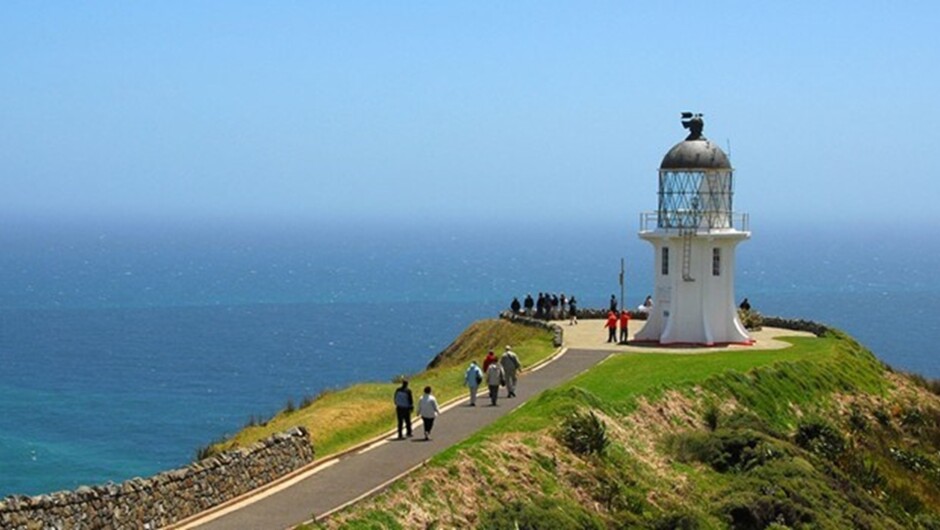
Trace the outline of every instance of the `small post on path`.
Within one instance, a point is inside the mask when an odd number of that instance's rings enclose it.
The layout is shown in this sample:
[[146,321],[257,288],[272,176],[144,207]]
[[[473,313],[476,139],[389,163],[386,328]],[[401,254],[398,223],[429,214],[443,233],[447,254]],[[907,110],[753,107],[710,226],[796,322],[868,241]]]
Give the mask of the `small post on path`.
[[621,258],[621,268],[619,276],[620,292],[620,309],[622,312],[625,307],[624,302],[624,279],[625,265],[624,258]]

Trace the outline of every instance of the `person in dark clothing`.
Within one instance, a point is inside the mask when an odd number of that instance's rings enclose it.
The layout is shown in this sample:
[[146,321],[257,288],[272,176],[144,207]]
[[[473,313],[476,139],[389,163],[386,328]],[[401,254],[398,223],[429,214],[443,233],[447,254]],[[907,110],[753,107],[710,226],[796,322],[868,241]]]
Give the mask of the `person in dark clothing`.
[[412,432],[411,415],[414,409],[414,404],[412,392],[408,387],[408,380],[403,380],[400,387],[395,390],[394,397],[394,402],[396,407],[398,439],[403,439],[403,427],[405,427],[407,437],[412,437]]
[[513,314],[519,314],[521,306],[521,305],[517,297],[514,297],[511,303],[510,307]]
[[610,299],[609,310],[615,313],[619,312],[618,311],[618,305],[617,301],[616,296],[612,294]]
[[542,318],[545,310],[546,302],[545,296],[539,291],[538,296],[536,303],[536,312],[535,314],[536,318]]
[[533,312],[533,308],[535,303],[531,295],[532,294],[527,294],[524,300],[524,305],[525,311],[527,316],[532,316]]
[[746,311],[750,311],[751,307],[750,302],[749,304],[748,298],[744,298],[740,305],[739,306],[740,309]]
[[577,301],[573,295],[568,302],[568,309],[569,325],[574,325],[578,323],[577,318]]

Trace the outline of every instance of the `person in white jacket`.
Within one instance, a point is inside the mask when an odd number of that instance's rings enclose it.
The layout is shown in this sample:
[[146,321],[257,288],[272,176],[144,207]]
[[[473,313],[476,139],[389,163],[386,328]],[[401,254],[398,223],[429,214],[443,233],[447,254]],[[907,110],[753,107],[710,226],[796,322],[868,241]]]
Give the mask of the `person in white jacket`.
[[439,413],[439,408],[436,398],[432,395],[430,386],[425,386],[423,396],[419,399],[418,411],[423,421],[424,435],[425,440],[429,440],[431,431],[436,417]]
[[504,372],[499,362],[493,362],[487,369],[485,378],[488,386],[491,403],[492,406],[497,406],[498,392],[499,388],[504,382]]
[[469,366],[465,373],[465,385],[469,388],[470,396],[470,401],[469,406],[475,406],[478,389],[483,380],[483,373],[482,371],[475,361],[471,361]]

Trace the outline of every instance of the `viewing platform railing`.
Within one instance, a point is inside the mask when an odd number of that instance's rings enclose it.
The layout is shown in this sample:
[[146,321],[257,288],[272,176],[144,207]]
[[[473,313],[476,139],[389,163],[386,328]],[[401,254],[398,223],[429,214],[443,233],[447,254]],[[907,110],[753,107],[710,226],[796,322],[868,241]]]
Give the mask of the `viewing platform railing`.
[[[749,214],[738,212],[712,214],[702,211],[675,211],[663,212],[653,211],[640,213],[640,232],[650,232],[658,229],[669,230],[692,230],[696,231],[725,230],[749,231]],[[713,222],[709,222],[710,218]]]

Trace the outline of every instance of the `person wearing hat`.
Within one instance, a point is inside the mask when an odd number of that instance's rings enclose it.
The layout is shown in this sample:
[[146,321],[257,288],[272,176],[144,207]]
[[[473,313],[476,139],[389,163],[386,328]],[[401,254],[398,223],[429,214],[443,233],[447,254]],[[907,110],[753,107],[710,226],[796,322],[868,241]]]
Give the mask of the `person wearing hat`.
[[512,398],[516,396],[515,391],[518,378],[517,372],[521,369],[521,364],[516,354],[511,349],[511,345],[506,345],[505,351],[501,357],[499,362],[503,370],[505,383],[508,393],[507,397]]

